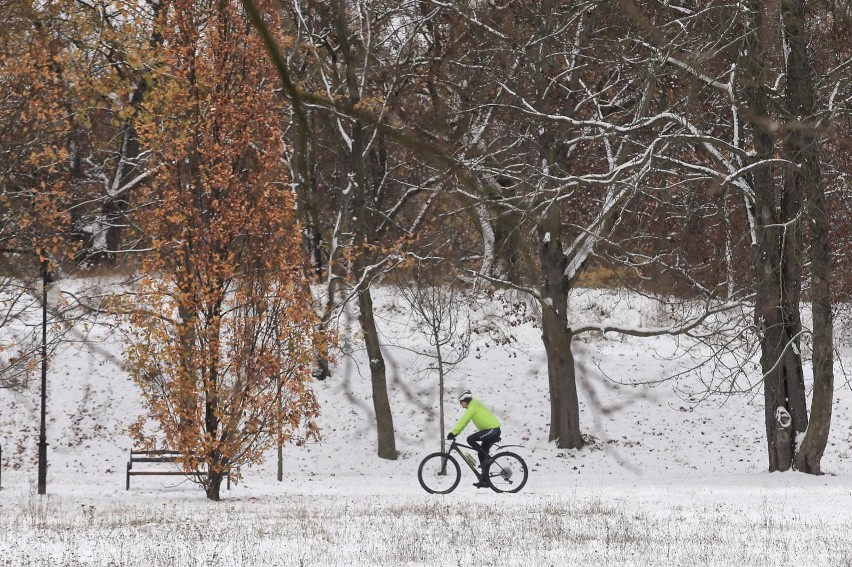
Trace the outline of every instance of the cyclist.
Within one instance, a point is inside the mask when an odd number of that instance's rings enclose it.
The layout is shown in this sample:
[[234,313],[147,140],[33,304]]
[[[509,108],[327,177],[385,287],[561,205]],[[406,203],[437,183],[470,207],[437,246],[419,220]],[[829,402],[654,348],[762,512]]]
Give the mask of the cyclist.
[[[485,469],[492,462],[488,453],[491,447],[500,440],[501,432],[499,420],[478,400],[474,398],[469,390],[465,390],[458,396],[458,400],[462,407],[466,410],[456,425],[447,436],[447,440],[454,440],[472,420],[478,431],[467,437],[468,444],[477,451],[481,469]],[[480,475],[479,481],[473,485],[480,488],[489,486],[488,482]]]

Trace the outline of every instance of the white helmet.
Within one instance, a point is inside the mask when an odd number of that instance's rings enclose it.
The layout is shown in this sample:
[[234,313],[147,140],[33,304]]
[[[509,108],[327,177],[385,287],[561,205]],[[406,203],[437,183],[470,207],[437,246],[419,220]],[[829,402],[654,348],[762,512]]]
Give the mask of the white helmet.
[[459,395],[457,399],[459,403],[463,402],[464,401],[470,401],[473,397],[470,390],[465,390]]

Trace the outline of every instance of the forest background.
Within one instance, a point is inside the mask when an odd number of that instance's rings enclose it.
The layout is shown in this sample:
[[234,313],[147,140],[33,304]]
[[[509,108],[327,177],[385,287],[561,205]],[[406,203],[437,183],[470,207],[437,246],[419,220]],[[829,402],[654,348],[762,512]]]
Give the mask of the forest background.
[[[265,1],[1,2],[0,194],[2,263],[2,388],[28,388],[60,343],[106,313],[127,331],[126,368],[140,387],[149,411],[130,430],[137,443],[185,449],[187,470],[200,470],[208,499],[219,500],[222,480],[261,459],[266,449],[316,437],[317,400],[310,379],[330,380],[339,351],[336,327],[347,305],[356,309],[369,365],[378,459],[398,459],[385,360],[372,300],[377,283],[406,290],[432,332],[440,384],[464,342],[443,309],[463,295],[509,289],[523,297],[540,325],[548,376],[549,438],[559,450],[584,447],[573,344],[586,334],[683,335],[701,347],[693,370],[712,368],[705,393],[762,392],[768,471],[820,472],[831,424],[835,387],[835,322],[848,317],[850,120],[852,105],[852,9],[846,2],[789,0],[691,3],[610,1],[593,2]],[[588,286],[642,294],[666,315],[665,324],[646,327],[591,320],[578,325],[569,316],[569,298]],[[129,277],[122,292],[101,296],[80,288],[50,300],[56,282],[95,274]],[[749,373],[751,359],[759,360],[759,378]],[[30,316],[42,306],[48,322]]]

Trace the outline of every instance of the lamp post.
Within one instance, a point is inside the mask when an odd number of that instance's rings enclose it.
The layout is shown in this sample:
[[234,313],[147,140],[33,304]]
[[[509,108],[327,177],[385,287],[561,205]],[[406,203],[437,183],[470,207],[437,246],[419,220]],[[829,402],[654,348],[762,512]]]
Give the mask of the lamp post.
[[42,281],[42,333],[41,356],[41,397],[40,420],[38,474],[38,494],[42,495],[46,494],[47,461],[46,416],[47,360],[47,319],[48,297],[48,285],[54,281],[48,269],[49,265],[47,260],[40,251],[25,250],[10,248],[0,248],[0,252],[15,254],[31,254],[40,259],[40,273]]
[[40,425],[39,441],[38,484],[38,494],[42,495],[46,494],[47,470],[46,412],[47,342],[47,320],[48,286],[53,280],[48,270],[47,260],[42,260],[41,265],[42,287],[42,313],[41,392]]

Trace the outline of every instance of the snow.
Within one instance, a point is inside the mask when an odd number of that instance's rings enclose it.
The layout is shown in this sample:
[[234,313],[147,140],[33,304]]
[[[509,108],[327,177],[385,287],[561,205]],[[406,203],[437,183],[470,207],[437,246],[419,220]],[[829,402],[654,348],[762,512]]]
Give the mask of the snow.
[[[0,446],[3,450],[0,483],[0,567],[40,565],[208,565],[361,565],[394,566],[475,564],[517,566],[562,565],[775,565],[805,557],[809,566],[848,564],[852,554],[848,533],[852,519],[849,387],[838,379],[829,445],[823,462],[824,476],[767,472],[761,393],[701,399],[696,376],[664,381],[684,364],[670,355],[686,346],[669,336],[649,339],[589,333],[574,342],[581,393],[581,427],[592,443],[580,451],[560,449],[548,441],[549,411],[546,363],[534,312],[512,312],[511,323],[500,323],[518,299],[478,303],[471,312],[474,330],[470,356],[447,376],[446,425],[452,427],[462,413],[455,396],[468,387],[502,420],[503,444],[515,444],[531,469],[528,483],[519,494],[502,495],[470,486],[475,480],[466,468],[459,488],[444,497],[424,493],[416,478],[421,458],[440,448],[436,372],[427,369],[432,360],[415,354],[429,348],[427,338],[418,334],[404,302],[389,289],[375,289],[374,298],[384,346],[399,459],[378,460],[368,360],[353,316],[340,327],[355,329],[345,342],[349,356],[341,359],[330,379],[313,384],[322,405],[322,442],[285,448],[284,479],[278,483],[274,451],[264,465],[244,470],[244,481],[222,492],[223,502],[211,503],[196,485],[179,477],[132,477],[130,491],[125,490],[125,468],[131,443],[125,428],[143,409],[135,386],[122,369],[120,337],[104,325],[93,325],[82,340],[62,347],[48,367],[48,495],[36,494],[40,386],[37,374],[24,394],[0,390]],[[622,326],[660,323],[642,300],[619,301],[611,292],[589,290],[571,299],[573,319],[590,321],[603,312]],[[77,288],[97,289],[100,281],[76,281]]]

